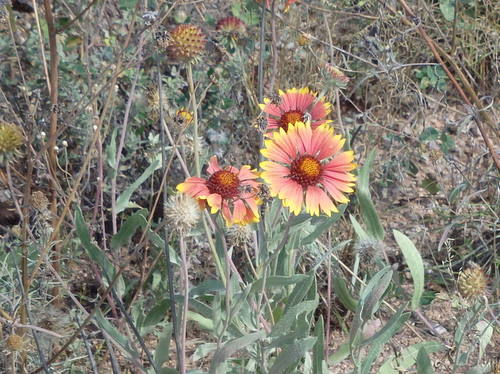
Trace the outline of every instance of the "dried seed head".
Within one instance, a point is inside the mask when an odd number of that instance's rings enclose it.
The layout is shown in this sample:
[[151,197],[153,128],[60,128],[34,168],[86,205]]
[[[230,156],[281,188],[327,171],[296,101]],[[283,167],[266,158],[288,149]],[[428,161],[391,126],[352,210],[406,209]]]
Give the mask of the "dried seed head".
[[216,26],[216,30],[222,33],[227,34],[233,37],[237,37],[245,33],[246,29],[246,25],[242,20],[237,17],[231,16],[223,18],[218,21]]
[[160,94],[160,90],[155,86],[148,88],[147,95],[148,106],[150,110],[151,118],[152,116],[153,121],[157,121],[160,117],[160,95],[161,99],[163,110],[164,112],[166,109],[168,104],[167,99],[165,92],[161,92],[161,96]]
[[458,281],[458,291],[464,298],[471,299],[482,296],[486,294],[487,282],[487,278],[480,266],[476,264],[472,264],[468,269],[466,269],[459,274]]
[[21,131],[18,126],[8,123],[4,122],[0,122],[0,162],[2,159],[2,157],[7,158],[13,155],[23,143],[24,139]]
[[169,34],[170,40],[167,49],[168,55],[177,62],[192,62],[200,56],[204,50],[206,41],[205,35],[198,26],[187,24],[176,26]]
[[241,246],[242,244],[250,242],[252,236],[252,232],[251,225],[233,225],[228,228],[227,234],[229,241],[237,246]]
[[49,203],[49,201],[45,194],[41,191],[34,191],[31,196],[32,207],[39,211],[46,211],[48,207]]
[[164,207],[164,217],[174,230],[185,233],[187,232],[196,225],[200,217],[200,206],[196,200],[186,194],[178,193],[170,197]]
[[14,334],[11,334],[6,340],[6,348],[11,351],[21,351],[24,347],[24,342],[22,337],[18,335]]
[[329,63],[325,63],[322,70],[327,84],[338,88],[345,88],[350,80],[344,73],[335,66]]

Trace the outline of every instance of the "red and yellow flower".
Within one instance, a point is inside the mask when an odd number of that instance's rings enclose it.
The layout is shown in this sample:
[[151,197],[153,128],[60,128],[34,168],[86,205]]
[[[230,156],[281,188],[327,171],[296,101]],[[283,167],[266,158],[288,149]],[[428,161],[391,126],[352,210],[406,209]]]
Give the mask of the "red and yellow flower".
[[258,222],[260,218],[258,206],[261,202],[256,193],[258,187],[261,183],[257,182],[258,175],[247,165],[243,166],[239,169],[229,166],[223,169],[220,167],[216,156],[212,156],[209,162],[207,171],[209,175],[208,179],[196,177],[190,177],[184,182],[177,186],[177,190],[186,194],[196,199],[202,204],[208,205],[211,209],[211,213],[214,214],[220,210],[228,226],[235,224],[244,225],[249,223]]
[[333,129],[325,124],[313,129],[309,123],[298,122],[288,126],[288,132],[281,128],[272,134],[272,138],[265,140],[265,148],[260,151],[269,160],[263,161],[260,165],[263,170],[261,177],[269,185],[271,194],[282,200],[284,206],[288,208],[297,216],[304,206],[308,214],[319,215],[320,211],[330,216],[332,212],[338,212],[335,202],[343,204],[349,201],[345,194],[352,192],[356,177],[350,173],[357,166],[353,163],[354,155],[352,151],[341,151],[345,141],[340,135],[334,135]]
[[260,104],[260,107],[263,112],[268,114],[268,125],[267,129],[271,131],[282,128],[287,132],[289,125],[299,122],[310,122],[313,129],[323,124],[332,122],[325,117],[331,112],[332,105],[324,100],[324,98],[317,99],[317,94],[309,90],[310,89],[306,87],[299,89],[295,88],[289,89],[285,92],[279,90],[279,97],[274,99],[268,98],[264,98],[264,104]]

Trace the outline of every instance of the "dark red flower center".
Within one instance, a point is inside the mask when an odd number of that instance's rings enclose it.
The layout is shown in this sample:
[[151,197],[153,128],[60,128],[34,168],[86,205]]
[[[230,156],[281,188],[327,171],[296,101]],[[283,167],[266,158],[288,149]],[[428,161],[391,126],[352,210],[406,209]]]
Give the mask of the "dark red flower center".
[[239,192],[240,181],[237,175],[229,171],[225,170],[219,170],[210,176],[207,182],[207,186],[211,194],[214,193],[221,195],[224,198],[231,198],[237,196]]
[[303,122],[304,120],[304,114],[302,111],[294,110],[293,111],[289,111],[282,114],[279,121],[279,127],[285,129],[283,130],[287,131],[290,124],[294,124],[299,121]]
[[309,155],[304,155],[297,159],[292,162],[290,170],[290,175],[291,179],[295,181],[304,187],[316,185],[321,177],[322,173],[322,166],[320,162],[314,157]]

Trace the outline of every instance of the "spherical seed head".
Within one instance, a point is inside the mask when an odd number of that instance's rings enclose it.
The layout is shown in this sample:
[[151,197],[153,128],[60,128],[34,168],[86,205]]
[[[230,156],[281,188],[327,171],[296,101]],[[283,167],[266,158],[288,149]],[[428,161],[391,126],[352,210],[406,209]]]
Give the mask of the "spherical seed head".
[[20,351],[23,349],[24,345],[23,338],[20,336],[15,334],[11,334],[6,340],[6,348],[11,351]]
[[237,17],[231,16],[223,18],[218,21],[216,26],[216,30],[222,33],[229,34],[233,36],[237,36],[241,34],[245,33],[246,25],[242,20]]
[[32,193],[31,198],[32,206],[39,211],[46,211],[49,204],[49,201],[45,194],[41,191],[36,191]]
[[460,273],[458,279],[458,291],[464,298],[471,299],[485,295],[487,286],[487,280],[486,276],[481,268],[478,265],[474,264],[472,266],[465,270]]
[[20,129],[15,125],[4,122],[0,122],[0,155],[8,156],[12,154],[23,144],[24,138]]
[[171,225],[173,229],[179,232],[187,232],[196,225],[200,217],[200,208],[198,202],[194,199],[186,194],[178,193],[170,197],[164,207],[164,214],[165,218]]
[[242,245],[242,244],[250,242],[252,234],[252,229],[250,225],[233,225],[228,228],[228,233],[227,231],[228,238],[231,242],[238,246]]
[[205,35],[199,27],[191,24],[185,24],[175,27],[169,34],[170,37],[169,44],[167,51],[170,57],[179,62],[191,62],[200,56],[204,50],[206,41]]

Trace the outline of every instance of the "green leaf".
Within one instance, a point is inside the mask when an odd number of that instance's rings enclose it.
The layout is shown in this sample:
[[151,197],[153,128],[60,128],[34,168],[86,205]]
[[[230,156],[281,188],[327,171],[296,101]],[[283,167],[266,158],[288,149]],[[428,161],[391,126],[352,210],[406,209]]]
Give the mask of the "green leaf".
[[418,353],[416,361],[417,371],[418,374],[434,374],[434,372],[432,364],[425,348],[426,347],[421,347]]
[[352,323],[350,331],[350,341],[352,347],[357,347],[360,343],[363,325],[371,318],[377,307],[383,295],[387,289],[391,281],[393,273],[389,265],[374,275],[361,293],[358,303],[355,316]]
[[312,354],[313,365],[312,374],[328,374],[328,372],[325,368],[326,364],[324,358],[324,325],[323,318],[321,315],[318,321],[317,321],[314,334],[317,339],[313,349],[313,356]]
[[433,127],[428,127],[424,129],[419,138],[420,141],[423,142],[435,141],[435,140],[439,139],[440,135],[439,131]]
[[99,327],[106,332],[111,339],[116,343],[121,346],[124,350],[128,354],[130,358],[138,359],[140,355],[134,350],[130,344],[129,339],[123,335],[105,318],[100,309],[95,312],[94,318]]
[[412,366],[415,365],[418,353],[423,346],[428,354],[437,352],[443,349],[444,347],[441,343],[433,341],[427,341],[419,343],[415,344],[405,349],[396,357],[392,356],[384,362],[384,364],[379,368],[378,374],[398,374],[408,369]]
[[120,0],[119,3],[120,9],[125,10],[131,10],[135,7],[138,0]]
[[362,227],[360,224],[353,215],[350,215],[349,217],[356,234],[358,237],[358,241],[361,242],[369,242],[370,238],[368,234]]
[[297,283],[287,300],[285,311],[302,301],[307,294],[312,285],[316,276],[309,274],[305,279]]
[[332,284],[334,292],[344,306],[351,311],[355,312],[357,305],[357,300],[352,297],[350,292],[348,289],[344,279],[340,276],[334,276],[332,280]]
[[[266,278],[265,283],[265,288],[268,289],[274,287],[283,287],[295,284],[305,280],[309,278],[310,276],[302,274],[296,274],[289,276],[271,276]],[[262,287],[264,283],[264,279],[260,278],[252,283],[251,288],[251,293],[260,292],[262,291]]]
[[138,179],[128,187],[125,190],[118,198],[116,202],[116,212],[117,214],[125,210],[129,205],[130,199],[134,191],[147,179],[153,174],[156,169],[160,167],[160,163],[159,160],[154,160]]
[[190,311],[188,311],[187,316],[188,320],[191,320],[198,323],[199,326],[204,329],[212,331],[214,328],[214,324],[213,319],[204,317],[200,314]]
[[351,349],[350,347],[351,345],[349,341],[342,343],[333,354],[329,356],[329,362],[331,365],[335,365],[341,362],[347,358],[350,355]]
[[100,266],[100,267],[106,274],[108,279],[111,280],[113,277],[114,271],[114,267],[102,250],[92,243],[88,229],[86,224],[84,220],[82,212],[78,205],[75,212],[75,221],[77,233],[84,248],[91,259]]
[[324,217],[322,216],[315,219],[321,222],[316,222],[314,217],[311,223],[316,227],[313,232],[301,240],[301,245],[307,245],[312,243],[322,234],[327,230],[342,217],[347,206],[346,203],[338,206],[339,213],[335,213],[330,217]]
[[273,327],[269,337],[277,337],[287,333],[300,314],[312,312],[316,309],[318,303],[317,299],[302,302],[288,309],[284,314]]
[[456,147],[454,140],[451,136],[445,133],[442,133],[440,139],[441,143],[440,144],[441,151],[445,154],[447,154]]
[[430,193],[434,195],[438,193],[441,189],[439,184],[435,178],[431,177],[426,177],[422,182],[421,186],[425,189]]
[[383,240],[384,236],[384,231],[373,203],[369,189],[369,175],[371,167],[375,157],[375,148],[369,155],[365,163],[359,171],[358,179],[357,194],[364,223],[366,225],[368,234],[372,237],[379,240]]
[[173,325],[170,323],[165,327],[164,327],[162,332],[159,338],[159,341],[156,347],[154,355],[154,360],[157,368],[161,368],[163,364],[169,360],[170,341],[171,339],[173,329]]
[[397,243],[401,250],[412,275],[414,289],[411,304],[413,311],[420,307],[420,303],[424,289],[424,265],[420,254],[412,242],[407,236],[396,230],[392,230]]
[[226,343],[219,349],[215,353],[212,360],[209,373],[212,374],[223,374],[224,372],[219,369],[220,365],[233,355],[237,351],[251,344],[260,339],[264,338],[266,335],[264,331],[259,331],[254,333],[248,334],[238,338],[231,340]]
[[143,228],[147,226],[147,220],[145,217],[146,211],[145,209],[136,213],[131,216],[125,221],[120,228],[119,232],[112,237],[111,242],[111,248],[116,249],[127,245],[130,239],[135,233],[138,228]]
[[445,19],[450,22],[454,20],[455,14],[455,0],[440,0],[439,2],[439,6],[442,14]]
[[275,374],[289,373],[289,369],[297,363],[305,354],[308,351],[313,347],[316,341],[316,337],[310,337],[298,340],[293,344],[285,346],[274,362],[274,363],[269,372]]

